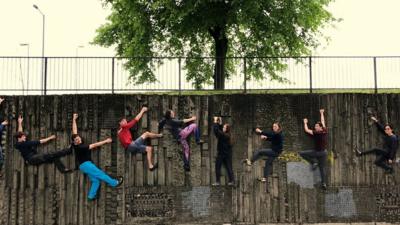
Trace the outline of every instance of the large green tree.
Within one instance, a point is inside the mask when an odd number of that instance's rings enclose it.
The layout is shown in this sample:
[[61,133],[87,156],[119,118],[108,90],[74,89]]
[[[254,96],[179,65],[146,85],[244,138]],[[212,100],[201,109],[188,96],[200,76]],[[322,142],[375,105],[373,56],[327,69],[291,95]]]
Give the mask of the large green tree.
[[[103,0],[106,5],[110,5],[112,11],[107,23],[98,28],[94,43],[107,47],[116,45],[117,56],[130,57],[126,64],[130,72],[131,80],[138,83],[152,82],[156,79],[152,71],[163,60],[154,60],[154,56],[180,56],[191,57],[184,61],[184,67],[187,71],[187,79],[192,81],[195,87],[201,88],[203,84],[214,81],[214,89],[224,89],[225,78],[230,76],[239,61],[229,57],[235,56],[246,57],[247,78],[262,79],[267,78],[278,80],[284,80],[277,74],[285,68],[285,64],[277,57],[286,56],[293,57],[310,54],[311,50],[317,46],[320,39],[321,29],[326,25],[331,24],[335,19],[326,9],[331,0]],[[206,59],[201,56],[214,56]]]

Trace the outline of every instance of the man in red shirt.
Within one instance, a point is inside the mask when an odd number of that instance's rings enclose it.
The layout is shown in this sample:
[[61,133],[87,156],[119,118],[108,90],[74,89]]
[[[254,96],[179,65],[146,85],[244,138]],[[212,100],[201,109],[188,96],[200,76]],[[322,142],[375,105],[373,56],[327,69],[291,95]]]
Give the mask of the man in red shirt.
[[133,141],[132,135],[130,129],[141,119],[143,115],[149,109],[146,107],[142,107],[141,111],[136,116],[134,119],[128,122],[126,118],[122,118],[119,123],[121,128],[118,131],[118,137],[124,149],[134,154],[139,153],[146,154],[147,156],[148,167],[151,172],[158,167],[157,163],[153,164],[152,161],[153,150],[152,146],[146,146],[144,141],[148,138],[152,139],[154,138],[158,138],[162,137],[162,134],[158,134],[145,131],[140,137]]

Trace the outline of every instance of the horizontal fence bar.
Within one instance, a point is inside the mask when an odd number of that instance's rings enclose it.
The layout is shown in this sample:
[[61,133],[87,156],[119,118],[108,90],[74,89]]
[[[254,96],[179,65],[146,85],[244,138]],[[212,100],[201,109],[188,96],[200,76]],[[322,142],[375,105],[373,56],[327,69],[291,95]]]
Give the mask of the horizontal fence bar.
[[[0,57],[0,76],[2,80],[0,84],[0,95],[35,95],[56,93],[61,94],[76,94],[84,92],[105,92],[112,93],[149,91],[150,92],[175,91],[197,91],[194,80],[188,80],[189,72],[186,66],[193,59],[202,67],[197,71],[200,76],[208,76],[208,83],[202,84],[201,91],[210,91],[214,89],[213,76],[215,61],[215,57],[92,57]],[[383,90],[400,89],[400,56],[302,56],[298,57],[225,57],[225,64],[230,65],[225,82],[225,90],[240,91],[277,90],[307,90],[311,92],[319,90]],[[129,61],[139,64],[141,60],[150,61],[155,66],[150,69],[156,81],[152,83],[137,84],[130,79],[130,72],[126,65]],[[260,67],[259,59],[268,60],[277,60],[286,65],[287,68],[276,73],[284,82],[279,82],[275,79],[271,79],[276,75],[264,71],[258,79],[251,78],[251,73],[255,67]],[[43,61],[45,66],[42,73],[42,65]]]

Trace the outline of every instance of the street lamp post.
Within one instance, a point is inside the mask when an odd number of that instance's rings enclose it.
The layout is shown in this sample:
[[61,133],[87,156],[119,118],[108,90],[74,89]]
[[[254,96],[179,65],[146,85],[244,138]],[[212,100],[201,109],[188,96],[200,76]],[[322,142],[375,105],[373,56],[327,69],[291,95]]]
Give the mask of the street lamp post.
[[30,56],[30,51],[29,53],[30,47],[29,43],[20,43],[20,46],[25,47],[27,47],[27,90],[28,92],[26,93],[29,93],[29,67],[30,65],[29,66],[30,60],[29,61],[30,57],[29,59]]
[[42,16],[42,83],[41,81],[42,89],[42,93],[45,94],[46,94],[45,90],[45,82],[44,65],[44,51],[45,33],[45,14],[40,10],[38,6],[34,4],[33,6]]

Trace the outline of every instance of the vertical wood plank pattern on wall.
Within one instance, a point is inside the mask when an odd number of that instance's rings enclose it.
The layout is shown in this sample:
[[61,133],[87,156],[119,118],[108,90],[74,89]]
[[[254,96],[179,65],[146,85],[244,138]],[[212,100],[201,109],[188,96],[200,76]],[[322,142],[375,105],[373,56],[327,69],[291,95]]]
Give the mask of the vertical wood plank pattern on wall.
[[[285,138],[284,153],[292,154],[313,147],[311,140],[304,134],[302,119],[307,116],[311,127],[319,118],[319,108],[325,108],[329,139],[328,150],[334,152],[337,157],[329,159],[328,178],[329,190],[335,193],[341,188],[377,188],[385,186],[391,187],[399,185],[400,175],[384,175],[383,171],[374,165],[375,156],[357,158],[354,153],[355,147],[363,150],[383,144],[381,136],[369,118],[373,115],[383,122],[392,122],[395,128],[400,127],[400,94],[369,95],[365,94],[333,94],[329,95],[226,95],[204,96],[133,95],[25,96],[7,97],[0,109],[2,114],[13,118],[3,136],[3,150],[6,158],[0,183],[0,224],[27,224],[31,225],[54,224],[64,225],[136,224],[127,207],[139,200],[157,206],[162,200],[149,198],[144,200],[138,195],[130,195],[134,188],[140,188],[142,195],[154,193],[158,190],[186,190],[170,200],[175,208],[173,217],[157,218],[160,224],[178,222],[184,219],[175,215],[180,210],[188,213],[185,204],[177,202],[184,196],[195,197],[193,187],[207,187],[210,192],[230,189],[232,194],[231,203],[226,205],[232,209],[232,221],[219,221],[245,224],[264,223],[296,223],[319,222],[324,218],[324,193],[316,188],[307,189],[288,181],[287,163],[280,159],[274,160],[272,173],[267,184],[255,180],[263,175],[265,160],[259,160],[251,167],[245,166],[241,161],[252,156],[254,151],[268,146],[254,131],[255,126],[269,131],[274,121],[279,121],[283,126]],[[78,131],[87,144],[113,137],[113,142],[92,152],[93,163],[113,177],[124,176],[124,186],[114,189],[102,182],[98,200],[89,203],[87,195],[90,184],[89,178],[77,169],[73,173],[61,174],[53,164],[34,166],[27,165],[14,147],[16,141],[13,137],[17,130],[16,118],[22,113],[24,120],[24,129],[28,134],[28,139],[40,139],[56,133],[57,139],[38,148],[38,152],[49,152],[63,149],[71,144],[71,121],[73,112],[79,112]],[[144,102],[148,102],[150,110],[144,116],[134,129],[134,140],[145,131],[158,132],[158,124],[167,109],[173,109],[181,119],[196,115],[202,138],[206,143],[198,146],[191,137],[191,172],[183,172],[181,145],[164,129],[163,138],[150,141],[154,149],[155,162],[160,163],[157,171],[149,172],[145,155],[133,155],[125,150],[118,141],[118,119],[125,115],[129,121],[139,112]],[[222,187],[210,187],[215,180],[215,160],[217,153],[217,142],[212,130],[213,116],[221,112],[225,115],[224,120],[232,125],[233,146],[233,164],[236,186],[227,189],[228,176],[223,166]],[[74,154],[61,159],[68,168],[76,169]],[[195,222],[209,223],[205,216]],[[296,161],[304,162],[297,156]],[[133,112],[127,111],[129,105]]]

